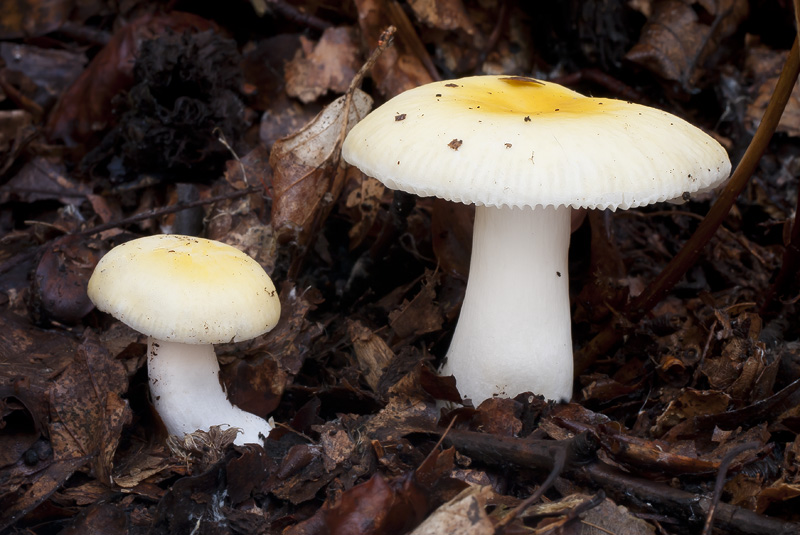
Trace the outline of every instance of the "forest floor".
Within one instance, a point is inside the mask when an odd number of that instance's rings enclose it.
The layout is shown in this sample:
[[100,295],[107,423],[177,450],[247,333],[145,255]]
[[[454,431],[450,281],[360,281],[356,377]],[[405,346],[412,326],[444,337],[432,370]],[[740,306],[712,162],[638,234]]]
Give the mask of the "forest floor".
[[[762,154],[745,156],[757,129],[775,127],[764,115],[796,35],[792,3],[773,0],[601,0],[554,2],[487,0],[174,2],[33,0],[0,8],[0,534],[309,534],[558,533],[567,534],[800,533],[800,331],[796,314],[800,283],[800,229],[795,225],[800,167],[800,91],[795,89]],[[468,275],[474,209],[466,205],[396,193],[341,160],[341,141],[354,120],[341,99],[356,99],[360,70],[376,49],[382,50],[360,85],[376,106],[419,84],[480,74],[502,74],[554,81],[587,95],[620,99],[660,108],[702,128],[726,148],[734,166],[750,162],[735,203],[713,228],[705,214],[726,196],[706,193],[679,205],[666,203],[625,211],[590,211],[573,231],[569,265],[576,371],[572,402],[554,404],[530,393],[462,405],[454,378],[436,375],[455,327]],[[217,346],[222,380],[233,403],[275,423],[264,444],[239,446],[218,429],[170,440],[149,399],[145,337],[93,307],[85,288],[96,263],[109,249],[132,238],[161,233],[197,235],[226,242],[256,258],[274,280],[283,306],[278,327],[253,341]],[[696,232],[712,231],[683,263],[669,264]],[[678,283],[657,282],[669,265]]]

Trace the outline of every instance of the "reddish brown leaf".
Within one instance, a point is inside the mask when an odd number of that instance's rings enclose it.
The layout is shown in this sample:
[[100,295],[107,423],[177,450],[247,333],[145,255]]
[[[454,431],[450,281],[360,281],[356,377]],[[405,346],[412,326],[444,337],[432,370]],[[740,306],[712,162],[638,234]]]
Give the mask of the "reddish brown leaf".
[[397,335],[401,338],[417,337],[427,333],[437,331],[441,328],[443,320],[441,311],[435,302],[436,294],[435,289],[439,279],[439,274],[428,272],[418,294],[411,301],[403,302],[398,310],[394,310],[389,313],[389,323]]

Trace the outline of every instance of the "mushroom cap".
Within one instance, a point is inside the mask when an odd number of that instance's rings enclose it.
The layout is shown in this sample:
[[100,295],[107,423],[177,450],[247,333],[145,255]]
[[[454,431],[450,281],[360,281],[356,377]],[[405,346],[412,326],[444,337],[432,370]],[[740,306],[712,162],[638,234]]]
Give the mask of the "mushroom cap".
[[212,240],[180,235],[155,235],[130,241],[113,248],[99,261],[88,283],[88,295],[97,308],[112,315],[135,330],[157,339],[190,344],[212,344],[251,339],[272,329],[278,321],[280,314],[280,302],[273,283],[262,267],[248,255],[229,245]]
[[628,208],[679,198],[687,194],[713,189],[730,175],[730,161],[724,148],[710,136],[680,118],[656,109],[619,100],[586,97],[559,85],[530,78],[509,76],[479,76],[431,83],[406,91],[383,104],[352,128],[343,145],[343,159],[393,189],[465,203],[501,207],[570,206],[574,208]]

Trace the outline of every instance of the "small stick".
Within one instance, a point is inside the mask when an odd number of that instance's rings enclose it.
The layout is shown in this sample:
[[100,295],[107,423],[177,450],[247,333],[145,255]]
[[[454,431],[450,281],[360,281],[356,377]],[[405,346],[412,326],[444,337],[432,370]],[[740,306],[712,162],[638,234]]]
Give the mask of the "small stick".
[[714,515],[720,500],[728,469],[735,457],[741,453],[748,450],[760,448],[761,444],[754,441],[739,445],[731,449],[725,456],[721,462],[715,482],[714,491],[710,505],[707,512],[705,524],[701,535],[710,535],[713,522]]

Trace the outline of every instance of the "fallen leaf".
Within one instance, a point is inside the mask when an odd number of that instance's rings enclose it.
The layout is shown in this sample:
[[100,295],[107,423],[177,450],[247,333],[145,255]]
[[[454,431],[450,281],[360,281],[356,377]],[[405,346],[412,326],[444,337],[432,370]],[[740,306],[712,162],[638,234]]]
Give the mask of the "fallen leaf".
[[359,67],[357,37],[351,27],[331,27],[324,31],[318,43],[314,44],[304,36],[300,36],[301,48],[285,67],[286,92],[289,96],[296,97],[304,103],[312,102],[329,91],[340,93],[345,92]]
[[378,391],[378,385],[383,373],[395,357],[394,353],[385,341],[362,323],[356,320],[348,320],[347,325],[347,331],[353,346],[354,353],[367,383],[373,391]]
[[418,337],[424,334],[440,330],[443,322],[442,314],[435,301],[436,295],[435,289],[440,277],[438,273],[427,272],[419,292],[409,301],[405,301],[401,304],[400,308],[389,313],[389,324],[400,338]]
[[469,16],[461,0],[410,0],[409,5],[412,9],[419,20],[428,25],[443,30],[453,30],[460,29],[470,35],[476,34],[476,29]]
[[[746,47],[745,66],[745,75],[752,80],[749,91],[750,96],[745,112],[745,124],[751,132],[755,132],[760,123],[768,103],[772,96],[783,65],[789,52],[782,50],[774,50],[757,42],[752,42]],[[796,137],[800,137],[800,87],[794,85],[789,100],[777,126],[777,131]]]
[[[398,40],[394,45],[383,52],[373,67],[371,74],[376,83],[381,94],[388,99],[410,89],[433,81],[430,74],[419,59],[414,55],[404,50],[404,44]],[[371,49],[375,48],[385,28],[389,25],[390,21],[386,3],[376,0],[356,0],[355,4],[358,11],[358,18],[363,38]]]
[[484,486],[480,487],[470,486],[449,501],[438,508],[424,521],[409,534],[412,535],[435,535],[448,534],[471,535],[492,535],[496,532],[494,526],[485,511],[487,501],[492,494],[491,488]]
[[90,457],[94,476],[103,483],[112,485],[112,461],[123,427],[130,421],[132,414],[127,401],[121,397],[127,391],[128,383],[127,374],[122,364],[114,359],[90,331],[86,331],[84,338],[72,363],[52,385],[50,393],[51,420],[49,428],[55,459],[60,460]]
[[748,15],[748,4],[746,0],[660,0],[654,4],[652,15],[642,31],[639,42],[625,55],[627,59],[641,65],[667,80],[679,82],[685,91],[690,92],[700,83],[708,59],[713,56],[721,41],[733,34]]
[[370,111],[373,99],[357,88],[349,100],[346,95],[338,98],[299,131],[278,141],[273,145],[269,160],[274,172],[273,184],[274,202],[271,217],[272,225],[281,241],[297,240],[301,244],[306,244],[315,228],[315,218],[322,218],[335,202],[341,190],[343,179],[339,162],[341,145],[348,130]]

